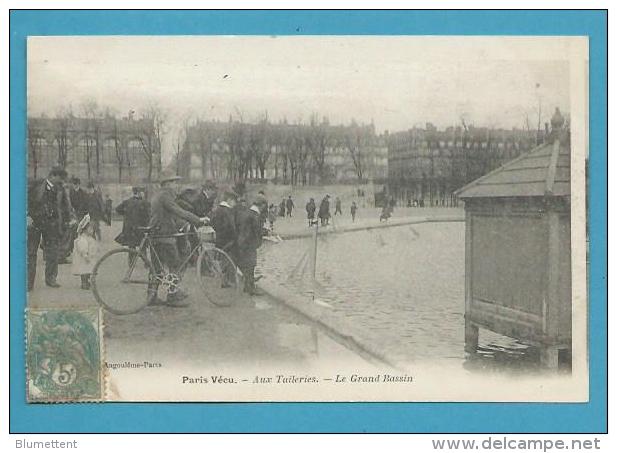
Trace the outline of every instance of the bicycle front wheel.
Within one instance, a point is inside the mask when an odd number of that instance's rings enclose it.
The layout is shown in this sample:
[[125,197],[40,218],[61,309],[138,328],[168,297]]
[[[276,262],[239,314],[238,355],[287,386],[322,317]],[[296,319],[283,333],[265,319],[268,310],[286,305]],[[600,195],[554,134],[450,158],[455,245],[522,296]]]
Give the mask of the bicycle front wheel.
[[198,259],[197,268],[197,273],[201,287],[209,301],[215,305],[220,306],[230,306],[240,297],[240,279],[238,273],[237,267],[228,254],[222,250],[215,247],[204,247]]
[[145,307],[148,302],[148,287],[149,279],[154,276],[150,262],[142,253],[126,248],[113,250],[103,255],[95,265],[91,275],[91,287],[96,300],[109,312],[122,315],[136,313]]

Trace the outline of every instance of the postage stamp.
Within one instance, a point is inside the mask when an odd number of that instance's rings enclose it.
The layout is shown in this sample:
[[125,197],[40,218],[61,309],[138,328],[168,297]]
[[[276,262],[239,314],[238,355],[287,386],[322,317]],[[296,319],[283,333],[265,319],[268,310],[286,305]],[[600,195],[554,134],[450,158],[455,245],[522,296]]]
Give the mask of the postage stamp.
[[27,334],[27,398],[29,402],[58,402],[97,401],[103,398],[103,375],[101,365],[102,352],[101,339],[102,324],[99,309],[91,308],[89,309],[30,309],[26,311]]

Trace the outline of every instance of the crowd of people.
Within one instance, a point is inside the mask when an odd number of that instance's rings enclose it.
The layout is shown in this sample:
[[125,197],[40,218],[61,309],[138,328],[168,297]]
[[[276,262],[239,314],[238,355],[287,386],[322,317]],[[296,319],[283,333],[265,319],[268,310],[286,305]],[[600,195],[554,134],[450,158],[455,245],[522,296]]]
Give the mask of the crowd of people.
[[[244,291],[251,295],[258,295],[254,273],[257,260],[257,249],[261,246],[264,232],[272,231],[277,217],[293,218],[295,206],[292,196],[283,197],[279,205],[269,204],[263,190],[249,200],[243,193],[233,189],[219,191],[215,182],[207,181],[198,188],[179,189],[180,177],[168,171],[162,171],[159,178],[159,189],[150,200],[146,200],[146,187],[132,187],[132,195],[118,204],[114,211],[123,218],[122,230],[114,241],[137,252],[143,236],[143,228],[147,226],[152,233],[152,245],[159,259],[153,261],[152,265],[165,267],[154,269],[159,273],[165,272],[177,273],[187,250],[194,250],[198,236],[174,237],[177,232],[191,226],[195,229],[208,224],[215,230],[215,246],[228,254],[239,268],[244,278]],[[82,289],[90,289],[90,273],[99,255],[101,236],[101,221],[111,225],[113,200],[107,195],[104,200],[100,190],[91,182],[83,189],[79,178],[68,178],[65,169],[57,167],[51,170],[47,178],[31,182],[28,191],[28,289],[32,290],[35,280],[38,248],[42,248],[45,262],[45,282],[48,287],[57,288],[58,264],[69,263],[72,255],[72,273],[80,276]],[[323,226],[329,225],[332,217],[330,195],[326,194],[317,205],[313,197],[305,205],[309,228],[319,222]],[[158,300],[158,283],[152,278],[148,291],[149,303],[186,306],[187,292],[178,290],[168,294],[165,302]],[[337,196],[334,201],[334,216],[343,215],[341,199]],[[349,208],[354,222],[358,208],[354,200]],[[129,264],[135,255],[129,255]]]
[[100,190],[90,181],[84,190],[78,177],[68,178],[67,172],[63,168],[53,167],[47,178],[28,182],[27,234],[28,266],[28,291],[32,290],[35,282],[37,257],[39,248],[43,249],[45,264],[45,284],[52,289],[60,287],[57,281],[58,264],[71,264],[71,256],[75,255],[77,259],[73,259],[73,273],[80,275],[83,289],[89,289],[89,272],[88,267],[93,257],[97,242],[101,240],[101,221],[111,225],[111,216],[112,200],[108,195],[104,201]]

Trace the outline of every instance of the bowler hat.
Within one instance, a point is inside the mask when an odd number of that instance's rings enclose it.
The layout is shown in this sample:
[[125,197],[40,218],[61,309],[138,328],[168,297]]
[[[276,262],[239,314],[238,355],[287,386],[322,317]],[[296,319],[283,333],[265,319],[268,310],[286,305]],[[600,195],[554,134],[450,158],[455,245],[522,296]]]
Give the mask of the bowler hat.
[[176,175],[173,171],[167,169],[160,171],[159,178],[159,183],[162,183],[170,181],[174,181],[182,179],[180,176]]

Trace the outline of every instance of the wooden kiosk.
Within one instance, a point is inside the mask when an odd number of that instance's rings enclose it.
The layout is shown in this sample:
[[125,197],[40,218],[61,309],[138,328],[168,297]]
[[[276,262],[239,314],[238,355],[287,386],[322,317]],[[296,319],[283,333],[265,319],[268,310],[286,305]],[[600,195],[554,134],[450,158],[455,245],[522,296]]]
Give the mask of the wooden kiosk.
[[563,129],[564,120],[557,109],[547,142],[458,190],[456,195],[465,202],[466,223],[465,282],[465,351],[473,354],[477,351],[479,326],[540,348],[542,365],[555,370],[566,353],[571,353],[572,321],[570,230],[570,148],[569,131]]

